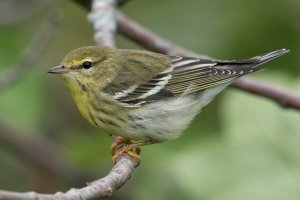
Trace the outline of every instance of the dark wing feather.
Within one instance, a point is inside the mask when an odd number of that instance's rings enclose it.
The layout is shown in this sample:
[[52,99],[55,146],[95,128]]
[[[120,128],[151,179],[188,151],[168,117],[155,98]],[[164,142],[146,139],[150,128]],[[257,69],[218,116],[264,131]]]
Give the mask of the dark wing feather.
[[137,86],[131,90],[127,92],[126,91],[120,94],[117,94],[113,97],[116,99],[124,105],[128,107],[132,107],[138,106],[144,103],[147,103],[152,102],[159,99],[174,96],[173,94],[165,89],[165,87],[168,82],[172,77],[171,72],[172,74],[173,67],[171,66],[155,76],[146,82]]
[[173,64],[174,68],[172,75],[172,80],[171,78],[165,88],[170,91],[174,94],[178,95],[183,93],[189,88],[188,92],[195,92],[228,82],[252,72],[259,70],[260,68],[255,65],[257,64],[250,60],[242,62],[230,61],[215,61],[204,59],[186,58],[172,57],[175,61],[171,63]]

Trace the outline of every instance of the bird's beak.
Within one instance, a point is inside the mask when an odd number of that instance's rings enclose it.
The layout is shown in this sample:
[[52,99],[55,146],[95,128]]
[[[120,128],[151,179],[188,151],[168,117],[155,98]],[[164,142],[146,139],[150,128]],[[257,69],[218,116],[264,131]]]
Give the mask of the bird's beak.
[[63,65],[59,65],[54,67],[53,67],[49,69],[48,69],[47,73],[62,74],[67,73],[69,71],[68,68],[67,68]]

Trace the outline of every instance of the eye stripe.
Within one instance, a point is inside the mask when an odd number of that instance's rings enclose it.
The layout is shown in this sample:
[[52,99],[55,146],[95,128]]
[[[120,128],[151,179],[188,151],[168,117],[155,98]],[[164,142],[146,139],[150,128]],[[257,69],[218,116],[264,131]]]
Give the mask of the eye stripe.
[[[106,60],[106,58],[108,57],[104,56],[99,60],[94,61],[90,61],[93,59],[90,58],[86,58],[81,60],[81,61],[79,60],[75,62],[77,63],[72,66],[71,65],[70,69],[78,70],[76,69],[88,69],[98,64],[99,63],[104,62],[102,61]],[[87,62],[91,63],[91,67],[87,68],[84,68],[84,63],[89,63]]]

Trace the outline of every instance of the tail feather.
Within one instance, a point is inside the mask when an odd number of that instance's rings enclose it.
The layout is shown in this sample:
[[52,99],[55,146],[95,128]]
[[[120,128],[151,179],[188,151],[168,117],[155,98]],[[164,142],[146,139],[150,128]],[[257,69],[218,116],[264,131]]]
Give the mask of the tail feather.
[[240,67],[244,66],[245,67],[249,67],[249,66],[253,68],[257,67],[271,60],[281,56],[289,52],[290,50],[283,48],[285,49],[281,49],[273,51],[268,53],[253,57],[249,59],[239,60],[230,60],[232,61],[224,60],[217,60],[219,66],[220,65],[242,65],[238,67]]
[[255,65],[258,66],[263,64],[271,60],[281,56],[289,52],[290,50],[283,48],[285,49],[281,49],[270,52],[262,55],[256,56],[248,60],[251,61],[254,63],[258,63]]

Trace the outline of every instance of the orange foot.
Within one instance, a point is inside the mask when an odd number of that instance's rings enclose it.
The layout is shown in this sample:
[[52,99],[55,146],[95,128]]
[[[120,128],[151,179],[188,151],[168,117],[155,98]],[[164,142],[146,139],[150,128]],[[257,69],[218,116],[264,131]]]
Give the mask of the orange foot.
[[118,137],[114,140],[114,141],[111,146],[112,158],[112,162],[114,166],[121,155],[126,153],[127,154],[132,158],[134,159],[136,163],[135,167],[139,166],[141,158],[140,157],[141,148],[136,144],[132,143],[128,138]]

